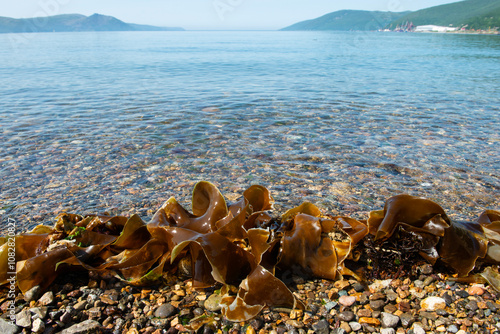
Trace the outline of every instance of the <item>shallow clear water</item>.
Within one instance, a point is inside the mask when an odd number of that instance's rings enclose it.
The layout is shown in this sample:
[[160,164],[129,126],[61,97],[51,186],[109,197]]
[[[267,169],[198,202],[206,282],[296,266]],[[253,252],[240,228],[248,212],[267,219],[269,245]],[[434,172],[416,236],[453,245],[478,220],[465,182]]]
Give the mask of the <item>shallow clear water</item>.
[[385,199],[402,192],[434,198],[455,218],[472,218],[485,208],[499,209],[500,179],[500,93],[500,36],[337,32],[102,32],[0,35],[0,179],[1,219],[16,218],[20,228],[52,220],[59,211],[90,213],[107,211],[112,214],[138,213],[146,219],[170,196],[176,196],[187,205],[194,181],[206,179],[215,183],[233,201],[250,184],[259,183],[271,188],[280,211],[309,199],[327,212],[362,217],[370,210],[381,208]]

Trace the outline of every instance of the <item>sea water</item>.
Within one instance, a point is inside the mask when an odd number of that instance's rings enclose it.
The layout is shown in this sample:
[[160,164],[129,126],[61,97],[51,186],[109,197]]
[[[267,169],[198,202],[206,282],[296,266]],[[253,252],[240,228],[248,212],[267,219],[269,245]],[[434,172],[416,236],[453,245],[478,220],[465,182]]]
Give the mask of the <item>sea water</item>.
[[189,195],[196,181],[207,180],[216,184],[230,201],[237,199],[250,184],[262,184],[272,191],[279,212],[306,201],[314,202],[327,213],[365,217],[369,210],[381,209],[386,198],[402,192],[427,197],[439,202],[452,217],[470,220],[486,208],[499,209],[500,179],[500,36],[363,32],[203,32],[187,31],[183,32],[108,32],[0,34],[0,212],[3,224],[10,217],[26,228],[40,222],[50,223],[59,212],[126,214],[139,213],[146,221],[168,196],[175,196],[189,207]]

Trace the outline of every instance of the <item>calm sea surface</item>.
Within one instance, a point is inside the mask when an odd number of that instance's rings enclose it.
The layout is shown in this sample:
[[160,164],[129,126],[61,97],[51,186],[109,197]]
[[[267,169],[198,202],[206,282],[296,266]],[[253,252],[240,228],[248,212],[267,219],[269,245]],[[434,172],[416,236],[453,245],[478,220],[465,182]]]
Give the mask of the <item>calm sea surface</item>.
[[102,32],[98,33],[0,34],[0,213],[3,224],[9,217],[17,221],[19,231],[41,222],[51,224],[58,212],[128,214],[137,213],[147,220],[167,197],[174,196],[187,206],[193,185],[199,180],[212,180],[231,201],[239,197],[247,186],[258,183],[272,189],[279,213],[308,199],[330,213],[364,217],[369,210],[381,208],[386,198],[402,192],[431,198],[441,204],[454,219],[471,219],[487,208],[500,209],[500,36],[377,33],[303,32]]

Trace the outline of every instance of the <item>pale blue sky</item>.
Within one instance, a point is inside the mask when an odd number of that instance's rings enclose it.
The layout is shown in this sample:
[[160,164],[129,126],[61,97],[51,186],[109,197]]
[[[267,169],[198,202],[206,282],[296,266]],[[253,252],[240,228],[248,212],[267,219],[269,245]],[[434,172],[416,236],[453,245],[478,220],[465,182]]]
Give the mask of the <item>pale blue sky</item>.
[[346,9],[396,11],[417,10],[423,8],[449,3],[456,2],[456,0],[320,0],[139,0],[0,0],[0,16],[15,17],[15,18],[54,15],[58,14],[77,13],[87,15],[97,13],[114,16],[126,22],[157,25],[162,26],[179,26],[189,30],[208,29],[279,29],[302,20],[311,19],[337,10]]

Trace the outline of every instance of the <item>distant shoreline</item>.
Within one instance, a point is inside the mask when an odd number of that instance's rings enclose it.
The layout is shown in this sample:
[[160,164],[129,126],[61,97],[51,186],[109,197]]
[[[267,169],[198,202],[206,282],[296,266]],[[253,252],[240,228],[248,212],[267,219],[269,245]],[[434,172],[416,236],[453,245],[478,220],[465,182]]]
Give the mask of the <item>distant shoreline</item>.
[[500,32],[496,31],[486,32],[488,31],[480,31],[482,32],[474,31],[451,31],[445,32],[427,31],[423,31],[421,32],[412,32],[410,33],[427,34],[446,34],[465,35],[500,35]]
[[129,23],[124,22],[114,17],[98,14],[94,14],[88,17],[80,14],[64,14],[52,16],[31,18],[26,18],[18,19],[6,17],[0,17],[0,33],[35,33],[42,32],[46,33],[57,32],[74,32],[97,31],[185,31],[180,27],[161,27],[148,25]]
[[[6,32],[0,31],[0,35],[15,34],[25,34],[48,33],[89,33],[112,32],[280,32],[284,30],[234,30],[192,30],[178,29],[180,30],[173,29],[169,30],[165,29],[166,30],[91,30],[59,31],[42,31]],[[489,32],[485,31],[481,32],[473,31],[449,31],[445,32],[433,31],[409,31],[379,30],[373,30],[369,31],[361,30],[349,30],[351,31],[343,30],[295,30],[293,31],[283,31],[286,32],[323,32],[327,31],[334,32],[360,32],[364,33],[369,32],[398,33],[434,34],[444,34],[467,35],[500,35],[500,31],[493,31]]]

